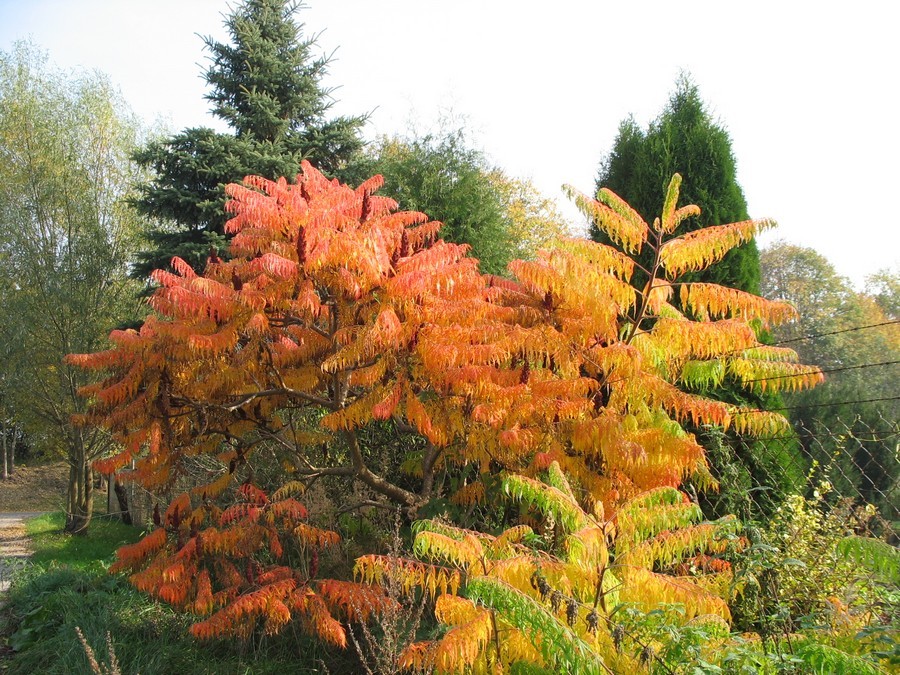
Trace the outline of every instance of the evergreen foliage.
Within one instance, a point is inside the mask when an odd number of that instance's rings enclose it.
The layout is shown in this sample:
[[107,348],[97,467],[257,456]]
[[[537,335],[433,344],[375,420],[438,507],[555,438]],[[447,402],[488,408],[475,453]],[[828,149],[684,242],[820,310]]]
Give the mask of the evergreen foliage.
[[382,139],[370,172],[382,174],[385,182],[383,193],[396,199],[402,208],[423,212],[442,221],[441,237],[447,241],[471,246],[472,255],[479,259],[482,271],[501,274],[512,257],[511,225],[503,196],[493,183],[492,176],[498,174],[481,152],[471,146],[462,129],[431,135]]
[[168,269],[173,255],[181,258],[201,272],[211,248],[226,252],[224,185],[242,180],[246,175],[284,176],[292,179],[299,172],[301,160],[309,160],[328,175],[347,178],[362,145],[359,133],[364,117],[326,117],[333,101],[320,83],[327,70],[328,58],[313,56],[315,40],[303,38],[302,29],[292,18],[299,5],[291,0],[244,0],[225,20],[232,40],[228,45],[206,38],[211,63],[204,77],[212,89],[206,98],[212,103],[212,114],[228,124],[232,133],[220,133],[208,128],[191,128],[165,139],[152,141],[135,156],[140,164],[155,171],[155,177],[141,185],[135,203],[140,212],[158,221],[148,236],[149,249],[141,253],[132,275],[145,280],[154,269]]
[[[679,80],[667,106],[645,131],[630,117],[622,121],[612,151],[602,162],[597,179],[597,189],[606,187],[622,197],[647,221],[656,215],[659,195],[675,172],[684,177],[683,199],[700,207],[701,213],[684,221],[678,231],[682,233],[713,225],[742,221],[749,219],[745,198],[736,177],[736,165],[728,132],[713,119],[701,98],[697,86],[684,75]],[[754,293],[758,292],[759,278],[758,252],[754,242],[749,241],[729,252],[722,261],[694,276],[692,280],[707,281]],[[608,236],[593,226],[590,235],[597,241],[609,244]],[[646,283],[647,274],[635,273],[635,283]],[[638,260],[645,266],[648,258]]]

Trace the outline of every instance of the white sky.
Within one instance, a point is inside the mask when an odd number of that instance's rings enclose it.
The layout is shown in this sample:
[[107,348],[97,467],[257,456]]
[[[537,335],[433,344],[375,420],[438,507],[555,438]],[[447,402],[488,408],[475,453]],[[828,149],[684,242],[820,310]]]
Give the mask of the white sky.
[[[323,52],[337,51],[325,84],[336,87],[336,114],[372,113],[366,136],[406,131],[411,120],[427,130],[447,111],[466,118],[489,158],[513,175],[532,178],[545,193],[563,200],[558,187],[565,182],[591,193],[599,159],[610,149],[620,121],[631,112],[643,126],[661,111],[681,69],[690,72],[714,113],[729,130],[751,216],[777,218],[781,227],[761,241],[782,238],[818,250],[859,285],[872,270],[898,266],[900,179],[900,4],[889,0],[844,2],[787,0],[723,1],[556,0],[552,3],[523,0],[310,0],[297,16],[318,39]],[[137,113],[149,122],[161,119],[173,130],[210,124],[201,76],[205,58],[200,34],[227,39],[222,23],[226,0],[0,0],[0,49],[8,51],[15,39],[31,37],[60,68],[96,68],[108,74]]]

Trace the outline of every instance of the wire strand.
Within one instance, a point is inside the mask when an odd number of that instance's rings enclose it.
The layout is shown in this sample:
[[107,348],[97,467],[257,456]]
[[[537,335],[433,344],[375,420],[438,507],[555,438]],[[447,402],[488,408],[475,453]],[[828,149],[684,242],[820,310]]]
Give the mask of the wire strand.
[[736,349],[720,354],[715,358],[720,358],[743,352],[749,349],[780,346],[806,340],[811,340],[823,337],[851,332],[893,325],[900,323],[900,319],[896,319],[888,321],[851,327],[843,329],[815,334],[808,335],[777,341],[767,344],[760,343],[756,347]]
[[832,373],[872,367],[900,364],[900,360],[881,362],[877,363],[863,364],[830,369],[823,369],[805,372],[745,380],[741,380],[742,384],[748,384],[750,383],[798,377],[809,375]]
[[792,343],[804,340],[813,339],[850,332],[867,329],[880,327],[900,323],[900,319],[893,320],[877,323],[858,326],[811,335],[803,336],[775,342],[767,346],[773,346]]
[[841,438],[853,439],[866,442],[874,442],[887,440],[900,435],[900,431],[874,431],[855,433],[850,430],[842,433],[838,432],[826,432],[812,431],[804,428],[799,430],[795,428],[793,435],[783,435],[763,437],[743,436],[744,439],[749,442],[766,441],[793,441],[804,437],[840,439]]
[[862,400],[834,402],[771,408],[764,410],[751,410],[735,411],[734,415],[740,415],[757,413],[778,412],[789,410],[829,407],[845,405],[852,405],[866,403],[883,402],[900,400],[900,396],[867,399]]

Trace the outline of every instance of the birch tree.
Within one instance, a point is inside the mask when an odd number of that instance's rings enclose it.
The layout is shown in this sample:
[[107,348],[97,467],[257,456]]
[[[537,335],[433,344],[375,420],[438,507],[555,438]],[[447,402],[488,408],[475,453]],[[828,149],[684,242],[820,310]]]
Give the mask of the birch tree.
[[70,417],[82,411],[86,402],[75,394],[85,376],[61,361],[66,353],[103,347],[108,331],[135,315],[135,290],[127,279],[127,266],[139,220],[124,202],[137,171],[129,156],[136,144],[137,126],[109,82],[98,74],[68,76],[50,69],[41,53],[30,44],[18,43],[10,53],[0,54],[0,276],[2,333],[14,336],[16,348],[5,362],[4,376],[8,407],[18,425],[27,430],[46,453],[60,453],[69,462],[66,531],[84,533],[92,516],[93,475],[90,462],[109,447],[109,435],[96,429],[73,427]]

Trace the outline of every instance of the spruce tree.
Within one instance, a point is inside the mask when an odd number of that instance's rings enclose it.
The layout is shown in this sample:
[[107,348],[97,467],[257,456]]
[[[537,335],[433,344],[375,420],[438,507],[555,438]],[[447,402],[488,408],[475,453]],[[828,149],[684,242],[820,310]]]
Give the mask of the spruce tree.
[[[607,187],[630,203],[645,219],[652,218],[658,206],[658,195],[662,193],[674,172],[683,176],[681,203],[698,205],[702,210],[701,216],[684,221],[678,231],[683,232],[707,226],[745,220],[749,218],[745,198],[736,178],[736,165],[728,133],[709,113],[695,84],[686,76],[682,76],[662,113],[644,132],[631,116],[622,122],[611,153],[601,163],[596,188]],[[758,292],[760,275],[758,249],[752,241],[729,252],[724,259],[693,279],[726,285],[754,293]],[[590,234],[594,240],[611,243],[594,229]],[[645,284],[646,275],[636,274],[635,284]]]
[[225,185],[251,175],[292,178],[298,173],[301,160],[306,159],[328,175],[345,179],[363,144],[359,132],[365,117],[326,117],[333,100],[319,82],[327,71],[328,58],[314,56],[315,39],[303,39],[302,27],[293,20],[299,4],[290,0],[244,0],[225,20],[232,41],[227,45],[206,37],[205,42],[212,61],[204,77],[211,89],[206,98],[212,103],[211,113],[228,124],[231,133],[220,133],[208,128],[190,128],[166,139],[151,142],[135,156],[140,164],[155,171],[154,179],[141,185],[135,203],[139,211],[159,222],[148,234],[149,244],[132,270],[135,277],[145,279],[154,268],[167,268],[173,255],[180,256],[200,272],[211,250],[225,251]]

